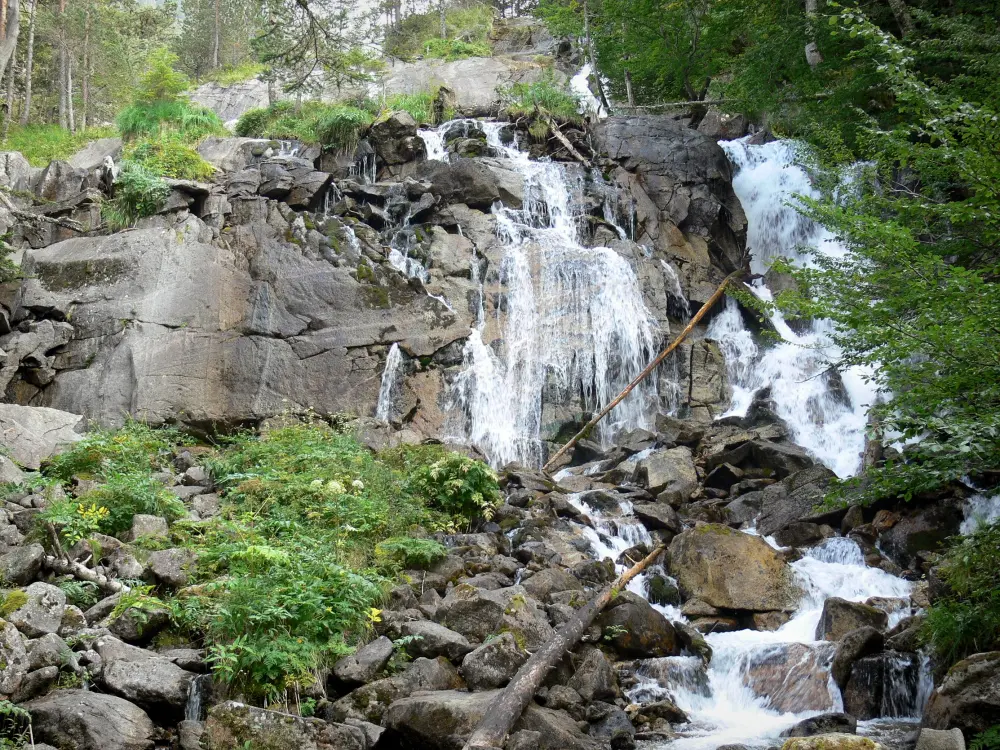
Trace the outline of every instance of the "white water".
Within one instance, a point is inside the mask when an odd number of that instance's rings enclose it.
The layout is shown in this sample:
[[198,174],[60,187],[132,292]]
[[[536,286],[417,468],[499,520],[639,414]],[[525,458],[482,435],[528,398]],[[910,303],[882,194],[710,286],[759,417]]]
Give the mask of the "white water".
[[418,136],[424,141],[427,152],[427,159],[431,161],[448,161],[448,154],[445,147],[444,138],[444,134],[441,128],[434,129],[418,129]]
[[968,498],[965,510],[965,516],[960,528],[961,534],[966,535],[976,530],[978,526],[993,523],[1000,521],[1000,491],[990,495],[980,492]]
[[376,418],[387,423],[391,420],[394,404],[399,394],[401,383],[402,353],[398,343],[393,343],[387,355],[385,367],[383,371],[375,414]]
[[[636,273],[626,259],[607,247],[585,248],[580,241],[578,225],[582,178],[572,178],[562,164],[529,160],[528,155],[500,142],[501,123],[483,123],[491,149],[507,158],[525,179],[523,210],[494,205],[497,233],[506,248],[499,269],[499,283],[506,293],[496,312],[501,341],[496,352],[483,339],[486,320],[470,336],[464,351],[465,365],[454,385],[455,402],[466,418],[466,436],[498,466],[513,461],[536,466],[541,460],[543,393],[559,393],[565,398],[581,394],[585,410],[607,404],[642,369],[654,353],[655,323],[644,304]],[[656,383],[649,378],[630,395],[599,428],[597,438],[607,443],[618,430],[650,426],[657,404]]]
[[[830,372],[840,353],[830,341],[831,324],[826,320],[807,321],[799,331],[793,330],[778,312],[770,320],[781,340],[769,346],[758,346],[748,332],[733,302],[729,301],[726,311],[714,320],[707,335],[718,341],[727,358],[728,375],[734,391],[729,415],[745,415],[757,391],[770,386],[778,415],[789,425],[792,440],[808,450],[842,478],[856,473],[860,465],[868,408],[875,400],[876,392],[866,378],[871,374],[856,367],[839,373],[844,388],[836,387],[837,374]],[[737,171],[732,184],[748,217],[748,246],[752,254],[751,269],[757,273],[765,273],[771,261],[780,256],[805,265],[811,261],[810,250],[835,258],[846,251],[826,229],[799,214],[789,203],[795,194],[817,196],[805,171],[797,164],[795,143],[782,140],[755,147],[741,141],[720,142]],[[752,290],[765,301],[773,301],[772,292],[759,280]]]
[[581,114],[590,116],[596,119],[603,119],[608,116],[602,103],[592,92],[589,86],[588,80],[592,72],[591,64],[587,63],[571,79],[569,85],[570,90],[580,101],[579,110]]

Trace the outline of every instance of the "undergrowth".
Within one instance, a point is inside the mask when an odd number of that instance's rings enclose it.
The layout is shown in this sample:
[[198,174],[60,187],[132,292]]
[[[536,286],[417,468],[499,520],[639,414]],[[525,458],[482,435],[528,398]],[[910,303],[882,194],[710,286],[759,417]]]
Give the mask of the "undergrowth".
[[223,86],[229,86],[251,80],[267,71],[267,66],[253,61],[249,61],[240,65],[234,66],[226,66],[213,71],[202,78],[203,82],[213,82]]
[[12,125],[7,138],[3,142],[3,151],[17,151],[26,157],[32,166],[44,167],[54,160],[65,160],[94,140],[117,136],[116,129],[108,127],[92,127],[80,131],[75,135],[57,125]]
[[124,161],[119,165],[120,171],[114,186],[114,197],[102,203],[102,219],[114,231],[134,226],[139,219],[156,214],[170,195],[171,189],[160,175],[135,161]]
[[[434,446],[400,448],[377,455],[324,422],[315,420],[258,435],[246,432],[228,438],[203,459],[223,500],[221,515],[206,521],[176,520],[169,540],[139,540],[146,548],[185,547],[197,556],[190,585],[177,591],[138,586],[119,603],[118,610],[166,608],[172,617],[171,631],[161,637],[191,641],[207,649],[216,678],[226,683],[234,696],[263,703],[279,702],[315,681],[320,670],[368,638],[387,590],[404,569],[429,566],[447,554],[444,546],[430,535],[467,528],[472,517],[488,515],[500,496],[493,471],[475,461]],[[179,519],[186,509],[152,475],[170,464],[182,435],[131,423],[120,431],[94,433],[44,467],[46,479],[70,487],[74,477],[96,479],[99,485],[80,497],[57,502],[42,515],[69,544],[97,532],[119,533],[128,527],[133,512],[153,513]],[[94,592],[72,584],[65,590],[76,601],[87,602]]]
[[542,80],[531,83],[516,83],[498,90],[509,116],[513,118],[526,118],[530,120],[547,115],[558,121],[580,125],[584,121],[579,113],[579,100],[572,93],[556,84],[551,80]]
[[192,103],[184,98],[171,101],[162,100],[152,101],[137,101],[127,107],[118,115],[117,124],[122,137],[127,140],[139,138],[155,138],[167,133],[173,133],[181,136],[189,142],[194,142],[208,135],[225,133],[224,125],[215,113],[208,109]]
[[356,145],[361,131],[374,121],[371,113],[355,106],[308,101],[298,106],[292,102],[279,101],[266,108],[251,109],[238,120],[235,130],[236,134],[243,137],[282,139],[291,139],[318,144],[337,150],[350,150]]
[[996,572],[1000,565],[1000,522],[981,526],[971,534],[956,539],[945,554],[939,572],[949,591],[948,595],[935,601],[929,609],[923,629],[923,637],[936,656],[939,664],[947,666],[974,653],[1000,649],[1000,589],[996,584]]
[[151,172],[168,178],[204,181],[209,179],[214,175],[215,168],[203,158],[194,147],[178,137],[167,135],[155,140],[142,140],[129,144],[124,150],[124,158],[142,166]]
[[440,13],[437,9],[424,13],[411,15],[405,18],[397,29],[389,33],[384,46],[386,56],[409,60],[422,56],[453,60],[477,56],[487,57],[491,55],[488,39],[493,27],[495,15],[494,11],[489,5],[476,3],[465,7],[452,7],[446,10],[446,39],[441,39]]

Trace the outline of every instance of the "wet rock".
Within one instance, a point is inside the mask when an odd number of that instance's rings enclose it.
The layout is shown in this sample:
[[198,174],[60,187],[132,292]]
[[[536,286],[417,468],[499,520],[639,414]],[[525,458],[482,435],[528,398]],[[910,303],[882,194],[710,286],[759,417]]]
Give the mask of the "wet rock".
[[646,658],[676,655],[679,651],[676,633],[671,623],[645,600],[630,592],[622,592],[598,618],[595,622],[602,630],[609,646],[623,658]]
[[587,706],[587,719],[591,722],[590,735],[610,742],[611,746],[617,750],[625,750],[634,746],[635,729],[626,713],[620,708],[612,704],[599,702],[594,702]]
[[838,641],[850,632],[865,627],[870,627],[880,631],[885,629],[888,623],[888,616],[885,612],[869,605],[855,602],[851,602],[838,597],[831,597],[825,601],[822,614],[816,630],[816,640]]
[[[759,533],[765,536],[772,535],[794,521],[807,521],[827,523],[840,522],[839,513],[816,513],[815,509],[823,502],[829,484],[835,474],[824,466],[814,466],[794,473],[777,483],[755,492],[749,492],[727,506],[731,522],[754,523]],[[753,513],[755,507],[758,511]]]
[[145,712],[140,708],[118,697],[84,690],[71,689],[57,691],[23,705],[31,713],[34,738],[38,741],[49,742],[64,750],[150,750],[153,746],[154,726]]
[[677,584],[668,577],[663,575],[652,575],[647,578],[645,591],[646,597],[652,604],[661,605],[679,606],[681,602],[680,592]]
[[825,538],[824,528],[817,524],[808,522],[793,522],[777,532],[774,536],[776,542],[783,547],[804,547],[820,541]]
[[816,645],[794,644],[775,644],[772,648],[761,649],[752,654],[743,677],[744,684],[751,688],[755,694],[767,700],[769,707],[779,712],[820,711],[832,711],[837,704],[829,689],[828,667],[833,651],[832,645]]
[[683,524],[676,510],[667,504],[659,503],[638,503],[633,506],[633,514],[650,530],[657,530],[662,529],[677,534],[684,530]]
[[965,750],[966,745],[962,730],[957,727],[949,730],[937,730],[924,727],[920,731],[917,741],[915,750]]
[[829,713],[807,718],[781,733],[781,737],[807,737],[820,734],[836,733],[849,734],[856,734],[857,728],[857,719],[847,714],[841,713]]
[[404,111],[396,111],[386,118],[375,123],[371,128],[368,138],[382,162],[387,165],[393,166],[420,159],[426,159],[426,146],[417,134],[417,123],[410,114]]
[[66,603],[65,593],[57,587],[37,581],[23,590],[28,600],[6,618],[28,637],[37,638],[49,633],[58,633]]
[[383,669],[393,654],[393,645],[391,640],[384,635],[359,648],[352,654],[342,658],[333,666],[333,674],[341,682],[347,685],[355,686],[371,682]]
[[896,523],[879,535],[880,549],[904,568],[917,568],[917,557],[923,553],[939,551],[946,539],[957,534],[963,519],[963,503],[955,498],[947,498],[916,509],[908,509]]
[[[727,609],[761,611],[788,611],[794,609],[801,595],[789,567],[763,539],[736,531],[726,526],[707,524],[683,533],[674,538],[669,549],[670,571],[677,581],[682,593],[687,597],[695,597],[714,607]],[[739,570],[740,576],[726,575],[719,572]]]
[[656,452],[638,463],[639,474],[649,491],[654,494],[665,492],[675,493],[683,500],[690,498],[698,485],[697,473],[694,464],[691,450],[684,446]]
[[22,586],[31,583],[39,573],[45,554],[44,548],[39,544],[31,544],[26,546],[13,548],[0,556],[0,575],[6,583]]
[[436,659],[416,658],[402,673],[386,678],[376,680],[358,688],[332,704],[326,712],[326,718],[339,722],[355,719],[379,724],[387,707],[393,702],[419,691],[455,690],[465,686],[458,672],[443,656]]
[[579,649],[574,661],[576,670],[567,683],[568,687],[572,688],[588,703],[598,700],[613,701],[621,695],[616,672],[611,664],[601,650],[592,646],[584,646]]
[[834,656],[831,668],[831,673],[834,680],[841,689],[845,687],[850,676],[853,665],[858,659],[878,653],[882,651],[885,640],[881,632],[874,628],[866,626],[849,632],[841,639]]
[[855,734],[837,733],[827,733],[806,737],[794,737],[789,739],[781,746],[781,750],[884,750],[883,746],[868,737],[862,737]]
[[879,654],[858,659],[852,667],[850,676],[842,691],[844,710],[861,721],[881,717],[904,717],[914,715],[919,709],[917,702],[922,661],[918,655],[893,652],[884,652]]
[[686,723],[689,719],[685,712],[669,700],[663,700],[651,703],[641,705],[641,714],[651,719],[662,719],[670,723]]
[[368,744],[366,735],[360,728],[344,724],[333,724],[314,718],[304,718],[285,713],[258,708],[233,701],[228,701],[212,708],[209,712],[202,738],[202,747],[206,750],[228,750],[248,744],[280,750],[366,750]]
[[934,729],[960,728],[967,739],[996,724],[1000,713],[1000,680],[996,679],[1000,671],[1000,652],[994,651],[974,655],[953,665],[931,697],[924,714],[923,726]]
[[486,643],[466,655],[459,670],[470,690],[476,691],[487,690],[504,687],[528,658],[528,653],[519,647],[512,633],[505,632],[494,638],[489,639]]
[[905,618],[886,634],[885,641],[886,647],[891,650],[905,652],[916,652],[922,644],[921,633],[924,616],[914,616]]

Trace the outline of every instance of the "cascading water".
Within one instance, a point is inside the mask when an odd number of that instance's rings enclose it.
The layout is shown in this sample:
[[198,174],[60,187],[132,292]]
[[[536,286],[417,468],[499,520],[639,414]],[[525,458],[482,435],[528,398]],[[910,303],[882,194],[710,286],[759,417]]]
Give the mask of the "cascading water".
[[[501,341],[496,351],[482,339],[486,320],[471,333],[464,352],[465,366],[454,385],[455,403],[465,413],[467,437],[498,466],[512,461],[533,465],[542,459],[542,418],[544,394],[582,395],[585,410],[608,403],[646,364],[654,352],[655,324],[645,306],[636,274],[625,258],[607,247],[585,247],[581,244],[574,198],[582,192],[582,178],[574,178],[562,164],[529,160],[527,154],[501,142],[502,123],[483,123],[490,149],[504,157],[524,178],[523,209],[494,206],[498,234],[506,248],[499,270],[499,282],[504,291],[503,303],[496,308]],[[596,437],[607,442],[617,430],[649,426],[657,404],[656,384],[650,378],[616,409],[613,420],[603,422]]]
[[[840,353],[830,341],[831,322],[817,319],[793,329],[778,312],[770,320],[781,341],[771,346],[758,347],[745,327],[734,302],[730,301],[725,312],[714,319],[707,336],[718,341],[726,357],[733,398],[728,415],[745,415],[756,394],[768,386],[778,414],[788,424],[791,438],[842,477],[853,475],[860,465],[868,407],[875,402],[876,392],[866,380],[866,372],[854,367],[837,373],[832,367]],[[785,257],[803,265],[811,262],[810,250],[835,258],[846,251],[826,229],[798,213],[788,202],[796,195],[817,196],[805,171],[797,164],[796,145],[786,140],[753,147],[743,141],[720,142],[737,171],[732,184],[748,218],[748,246],[752,253],[751,270],[763,275],[774,258]],[[772,301],[773,294],[761,280],[752,289],[763,300]]]
[[964,535],[969,534],[976,530],[978,526],[993,523],[1000,521],[1000,490],[989,495],[984,492],[978,492],[967,499],[966,504],[965,516],[959,531]]
[[393,408],[400,389],[403,362],[401,349],[397,343],[393,343],[389,350],[382,376],[375,415],[377,419],[387,423],[391,420]]

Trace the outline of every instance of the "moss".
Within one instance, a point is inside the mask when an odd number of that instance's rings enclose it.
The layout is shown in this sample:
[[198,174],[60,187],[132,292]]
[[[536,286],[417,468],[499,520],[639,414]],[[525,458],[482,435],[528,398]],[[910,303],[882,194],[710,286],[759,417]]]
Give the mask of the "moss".
[[365,290],[368,306],[375,309],[387,309],[392,306],[389,294],[385,288],[378,286],[367,286]]
[[28,602],[28,596],[22,589],[16,589],[7,593],[0,607],[0,616],[5,617],[19,609]]
[[520,594],[515,594],[510,600],[505,611],[506,614],[513,614],[523,609],[528,604],[524,596]]
[[716,523],[710,523],[695,527],[696,532],[700,534],[710,534],[731,535],[738,532],[725,525]]
[[358,265],[356,271],[356,277],[359,282],[367,282],[374,283],[375,279],[374,271],[368,263],[363,260]]
[[69,261],[53,263],[38,263],[36,272],[47,288],[53,291],[78,289],[96,282],[110,283],[133,274],[135,270],[129,262],[120,258],[103,258],[84,261]]
[[510,633],[513,637],[519,649],[523,651],[527,651],[527,640],[524,634],[519,630],[504,625],[496,634],[501,635],[504,633]]

